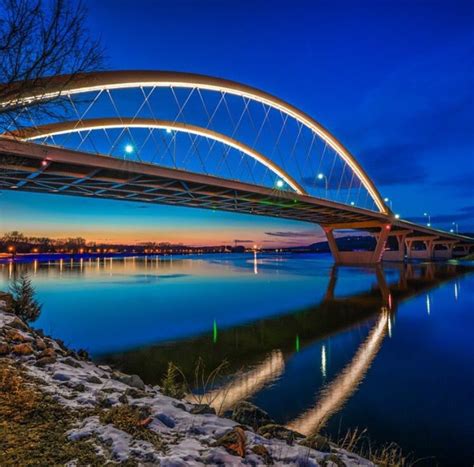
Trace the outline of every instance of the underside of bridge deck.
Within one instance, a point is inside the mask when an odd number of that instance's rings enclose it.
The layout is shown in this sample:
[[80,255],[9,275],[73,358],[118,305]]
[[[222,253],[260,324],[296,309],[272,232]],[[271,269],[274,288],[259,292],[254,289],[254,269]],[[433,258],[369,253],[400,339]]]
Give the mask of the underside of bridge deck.
[[[473,243],[474,239],[432,229],[395,218],[391,213],[386,214],[289,191],[271,188],[139,162],[134,162],[107,156],[80,152],[53,146],[18,141],[10,138],[0,138],[0,189],[111,199],[134,202],[164,204],[227,211],[297,220],[321,225],[325,230],[331,250],[336,261],[341,264],[366,264],[379,263],[384,255],[400,262],[404,256],[404,241],[410,251],[413,242],[420,239],[429,245],[429,251],[420,255],[424,258],[431,258],[435,240],[448,245],[451,253],[452,246],[460,242],[468,245]],[[375,251],[339,252],[333,232],[337,229],[353,229],[373,235],[377,238]],[[399,247],[398,251],[386,252],[386,244],[389,236],[396,236]]]

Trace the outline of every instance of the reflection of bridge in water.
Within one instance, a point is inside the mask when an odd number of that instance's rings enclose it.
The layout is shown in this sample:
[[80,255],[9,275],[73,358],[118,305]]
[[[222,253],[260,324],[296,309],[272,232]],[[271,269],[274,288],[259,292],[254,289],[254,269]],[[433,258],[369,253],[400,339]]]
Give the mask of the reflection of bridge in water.
[[158,383],[169,361],[175,362],[191,382],[197,356],[203,357],[207,369],[215,368],[226,358],[230,364],[225,383],[220,387],[211,389],[202,398],[219,411],[226,411],[239,401],[250,398],[279,378],[285,372],[285,363],[294,353],[318,341],[365,323],[375,323],[351,360],[343,369],[316,397],[315,405],[288,425],[306,435],[317,430],[336,412],[340,409],[362,381],[378,352],[387,333],[391,333],[392,317],[400,303],[469,272],[470,268],[448,264],[437,265],[431,263],[416,265],[398,265],[398,280],[388,284],[381,267],[375,269],[376,284],[371,290],[348,297],[337,297],[335,291],[340,268],[333,267],[324,300],[319,304],[304,310],[286,315],[274,317],[228,329],[219,330],[217,341],[207,335],[184,341],[148,347],[117,354],[102,356],[104,362],[113,364],[126,371],[137,370],[149,382]]
[[[343,264],[373,264],[382,260],[403,261],[406,253],[409,258],[450,258],[458,251],[467,255],[474,242],[471,238],[402,220],[390,210],[371,179],[356,159],[340,141],[312,117],[286,102],[265,92],[236,82],[196,74],[147,71],[89,73],[78,77],[59,76],[37,83],[38,92],[26,95],[21,93],[22,86],[14,83],[5,94],[9,99],[0,102],[0,108],[18,112],[17,125],[23,129],[0,135],[0,189],[194,207],[284,218],[319,224],[324,228],[335,262]],[[363,230],[377,239],[374,251],[340,251],[333,232],[347,229]],[[63,121],[35,121],[31,109],[38,105],[54,107],[59,99],[64,110]]]

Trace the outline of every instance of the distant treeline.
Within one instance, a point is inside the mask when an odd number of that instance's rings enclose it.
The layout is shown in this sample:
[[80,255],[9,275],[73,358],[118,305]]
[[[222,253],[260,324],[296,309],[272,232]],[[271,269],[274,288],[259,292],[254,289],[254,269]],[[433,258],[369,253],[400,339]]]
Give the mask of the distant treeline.
[[244,251],[244,249],[224,245],[222,246],[193,247],[180,244],[173,244],[166,242],[154,243],[156,242],[146,242],[138,244],[123,244],[101,243],[88,241],[81,237],[73,237],[61,239],[54,239],[46,237],[29,237],[17,231],[13,231],[4,234],[0,239],[0,253],[20,254],[29,253],[72,253],[76,254],[89,253],[135,253],[139,254],[154,253],[178,253],[217,252],[235,251],[236,249]]

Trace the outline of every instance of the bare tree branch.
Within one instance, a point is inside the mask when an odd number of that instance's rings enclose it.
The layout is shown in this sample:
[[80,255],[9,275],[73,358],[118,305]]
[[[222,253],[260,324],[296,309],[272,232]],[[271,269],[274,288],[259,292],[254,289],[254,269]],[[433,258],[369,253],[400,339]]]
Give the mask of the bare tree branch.
[[100,70],[103,65],[103,50],[99,42],[91,37],[85,25],[86,10],[80,1],[57,0],[0,0],[0,104],[0,133],[20,128],[25,121],[33,119],[55,119],[64,117],[66,107],[61,99],[55,98],[53,102],[47,100],[25,103],[25,96],[34,95],[45,95],[57,75],[67,75],[66,79],[61,80],[61,84],[65,87],[72,81],[80,80],[83,73]]

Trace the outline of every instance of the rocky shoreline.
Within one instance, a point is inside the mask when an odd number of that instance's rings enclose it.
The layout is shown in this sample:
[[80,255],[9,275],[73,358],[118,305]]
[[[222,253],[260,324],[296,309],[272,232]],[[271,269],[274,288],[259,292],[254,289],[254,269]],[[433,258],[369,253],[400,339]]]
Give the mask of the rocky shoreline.
[[[33,329],[17,317],[0,308],[0,431],[6,435],[0,443],[0,465],[22,464],[30,447],[32,457],[37,459],[39,454],[53,456],[51,464],[76,465],[102,465],[106,464],[179,466],[196,465],[225,465],[372,466],[372,462],[337,447],[321,436],[305,437],[273,422],[265,412],[246,402],[238,404],[234,409],[231,419],[217,416],[211,407],[165,396],[158,386],[145,385],[138,376],[124,374],[106,366],[99,366],[90,361],[85,352],[75,352],[67,348],[60,340],[45,336],[42,331]],[[49,445],[58,445],[50,455],[44,452],[45,435],[50,436]],[[31,439],[36,439],[37,443],[22,440],[24,428]],[[45,414],[39,422],[34,422],[42,409]],[[50,418],[57,414],[48,426],[44,420]],[[23,447],[13,445],[19,441],[24,443]]]

